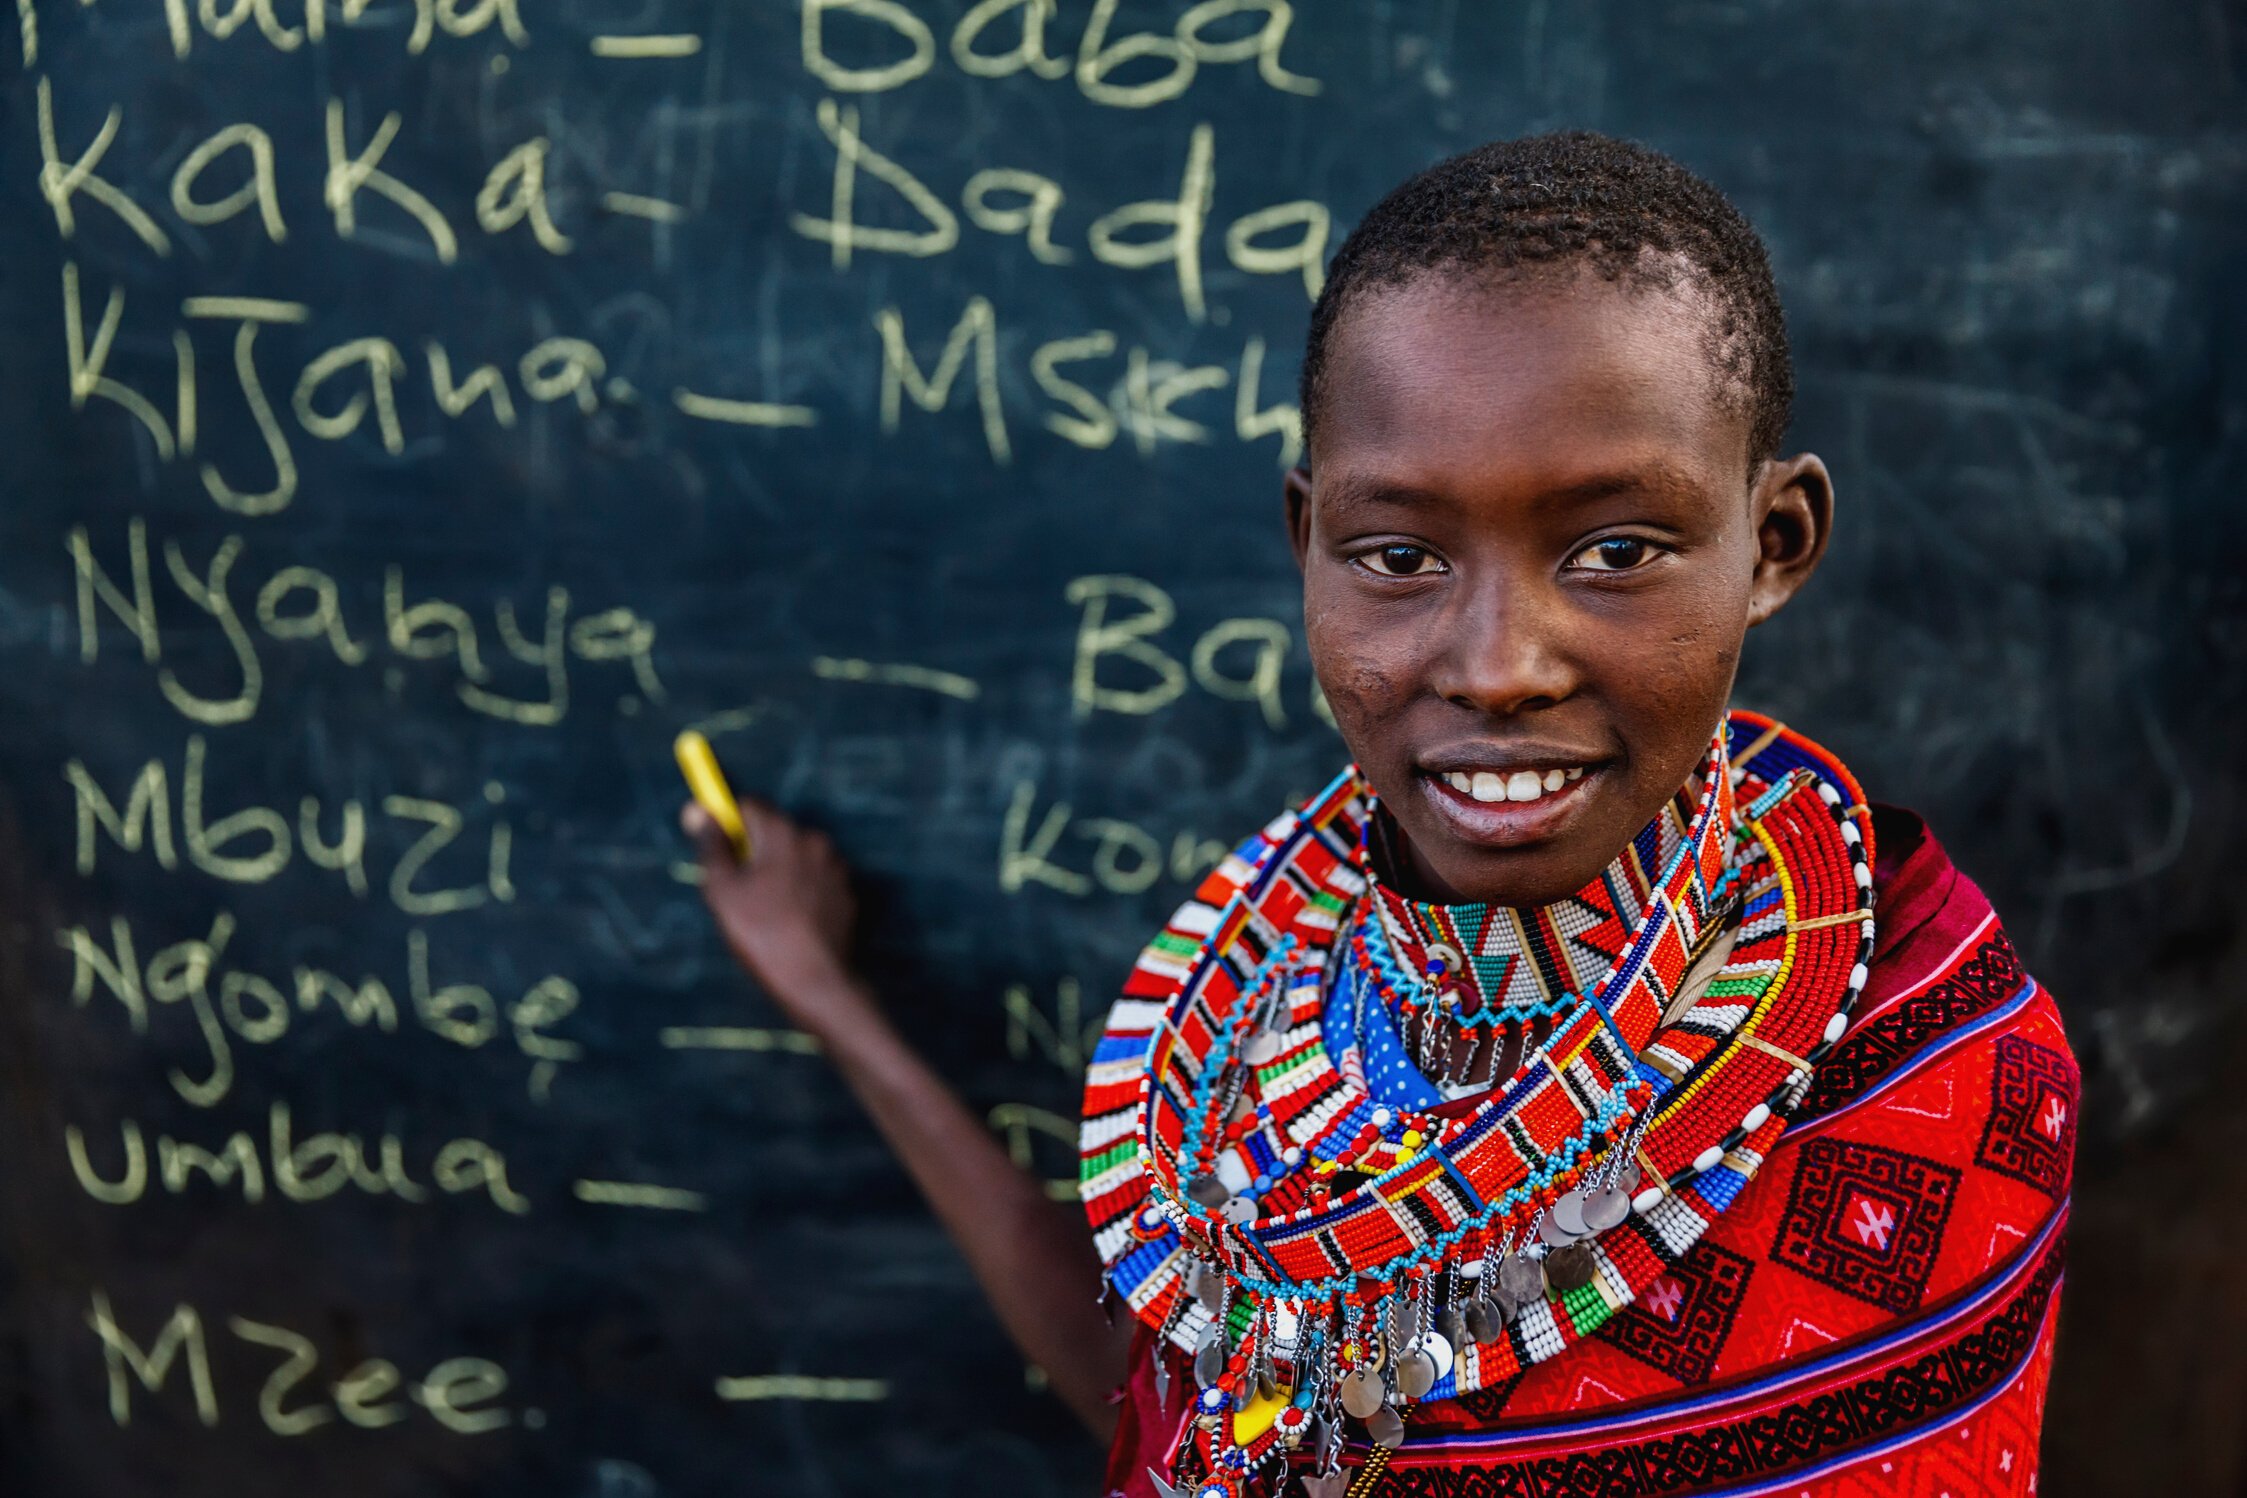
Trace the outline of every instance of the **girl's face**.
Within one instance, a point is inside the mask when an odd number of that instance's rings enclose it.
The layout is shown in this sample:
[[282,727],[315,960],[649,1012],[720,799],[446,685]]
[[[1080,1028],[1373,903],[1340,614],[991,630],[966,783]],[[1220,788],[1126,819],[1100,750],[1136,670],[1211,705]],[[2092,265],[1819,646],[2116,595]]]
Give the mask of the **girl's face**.
[[1830,528],[1831,489],[1823,464],[1810,455],[1745,468],[1750,417],[1711,359],[1709,300],[1691,286],[1655,290],[1580,273],[1522,286],[1480,289],[1439,273],[1363,295],[1332,332],[1310,467],[1288,478],[1290,530],[1305,582],[1305,626],[1314,668],[1349,750],[1406,835],[1419,895],[1520,905],[1550,904],[1589,883],[1694,771],[1726,708],[1746,628],[1778,610],[1815,567]]

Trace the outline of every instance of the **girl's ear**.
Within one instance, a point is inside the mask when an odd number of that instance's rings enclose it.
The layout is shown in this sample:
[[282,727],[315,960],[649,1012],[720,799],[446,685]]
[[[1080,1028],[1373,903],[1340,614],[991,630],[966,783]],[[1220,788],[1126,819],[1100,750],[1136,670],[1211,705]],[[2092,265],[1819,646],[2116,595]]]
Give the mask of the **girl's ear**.
[[1310,542],[1311,508],[1311,476],[1307,465],[1298,464],[1287,473],[1283,482],[1287,524],[1291,546],[1299,571],[1304,567]]
[[1790,458],[1767,460],[1759,466],[1751,492],[1751,514],[1756,527],[1757,555],[1751,586],[1748,622],[1751,628],[1774,615],[1794,596],[1818,565],[1830,539],[1834,498],[1830,474],[1820,458],[1807,452]]

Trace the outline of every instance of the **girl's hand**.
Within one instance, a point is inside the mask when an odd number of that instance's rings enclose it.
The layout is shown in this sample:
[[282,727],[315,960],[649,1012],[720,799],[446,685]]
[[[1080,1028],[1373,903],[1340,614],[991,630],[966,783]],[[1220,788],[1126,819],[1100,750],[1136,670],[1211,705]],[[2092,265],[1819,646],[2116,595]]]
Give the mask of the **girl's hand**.
[[803,828],[769,805],[744,797],[739,804],[749,836],[750,857],[738,864],[723,833],[701,808],[690,801],[680,811],[680,825],[696,846],[703,875],[702,893],[732,953],[798,1026],[823,1039],[840,1016],[834,1013],[837,989],[862,992],[856,984],[835,981],[848,978],[847,948],[856,909],[846,868],[826,834]]

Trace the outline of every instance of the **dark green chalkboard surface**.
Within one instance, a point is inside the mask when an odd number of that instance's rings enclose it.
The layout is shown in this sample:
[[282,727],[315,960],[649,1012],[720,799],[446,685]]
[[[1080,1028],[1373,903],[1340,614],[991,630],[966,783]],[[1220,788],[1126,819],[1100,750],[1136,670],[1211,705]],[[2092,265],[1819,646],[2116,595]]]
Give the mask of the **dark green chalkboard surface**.
[[1496,135],[1581,123],[1651,140],[1716,179],[1770,234],[1803,372],[1797,438],[1833,463],[1845,509],[1829,575],[1755,646],[1741,694],[1835,744],[1881,797],[1916,803],[1993,893],[2098,1063],[2096,1139],[2134,1139],[2208,1088],[2235,996],[2241,661],[2242,42],[2235,8],[1920,0],[1898,5],[1027,0],[18,0],[0,131],[0,1491],[47,1495],[1061,1495],[1095,1491],[1098,1458],[1004,1342],[957,1260],[803,1036],[787,1031],[712,940],[674,831],[673,733],[703,726],[738,780],[832,830],[866,880],[865,956],[904,1025],[1036,1169],[1063,1178],[1083,1040],[1140,939],[1219,851],[1339,765],[1306,670],[1279,510],[1302,332],[1325,254],[1382,189],[1434,157]]

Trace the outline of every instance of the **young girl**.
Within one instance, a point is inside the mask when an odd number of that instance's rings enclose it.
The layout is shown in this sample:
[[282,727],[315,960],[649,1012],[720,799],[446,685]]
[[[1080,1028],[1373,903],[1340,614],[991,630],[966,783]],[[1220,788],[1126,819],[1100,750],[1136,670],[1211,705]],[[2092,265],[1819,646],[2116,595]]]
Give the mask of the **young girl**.
[[844,961],[851,901],[830,845],[756,805],[746,867],[693,811],[712,907],[733,949],[792,1019],[819,1038],[959,1243],[1023,1353],[1112,1445],[1110,1489],[1130,1495],[2032,1492],[2074,1139],[2077,1072],[2049,997],[2023,973],[1986,903],[1910,813],[1872,807],[1844,765],[1801,733],[1727,706],[1745,634],[1795,595],[1828,544],[1833,488],[1818,457],[1780,455],[1793,388],[1781,313],[1761,241],[1718,192],[1659,154],[1591,134],[1493,144],[1417,176],[1376,207],[1340,249],[1312,318],[1302,390],[1308,461],[1284,486],[1314,669],[1355,763],[1227,858],[1140,957],[1089,1068],[1081,1186],[1093,1231],[1059,1213],[892,1029]]

